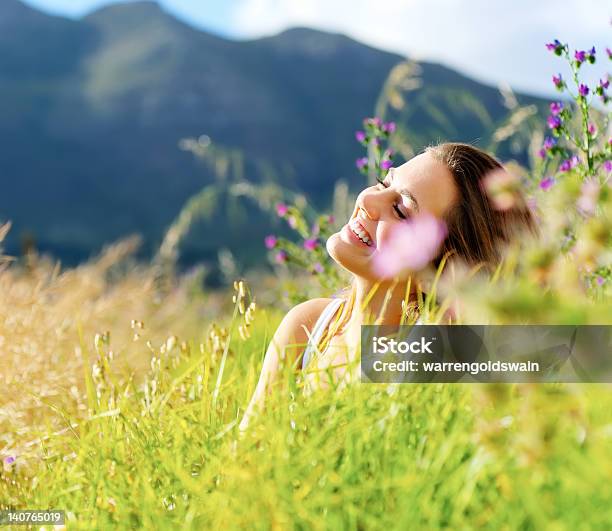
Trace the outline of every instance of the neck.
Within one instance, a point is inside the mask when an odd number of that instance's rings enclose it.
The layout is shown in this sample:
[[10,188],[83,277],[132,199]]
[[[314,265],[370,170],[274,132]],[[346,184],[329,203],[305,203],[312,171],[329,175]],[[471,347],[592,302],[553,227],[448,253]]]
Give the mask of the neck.
[[349,321],[354,325],[371,324],[396,325],[401,323],[403,312],[402,301],[413,302],[416,298],[415,279],[409,280],[376,283],[357,278],[355,278],[355,300]]

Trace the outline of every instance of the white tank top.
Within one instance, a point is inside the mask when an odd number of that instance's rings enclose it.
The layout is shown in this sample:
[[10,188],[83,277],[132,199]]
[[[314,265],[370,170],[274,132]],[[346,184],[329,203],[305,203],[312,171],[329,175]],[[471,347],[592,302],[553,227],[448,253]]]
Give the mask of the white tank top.
[[341,307],[345,300],[341,298],[334,299],[328,304],[320,315],[314,326],[308,342],[303,353],[302,364],[302,369],[306,368],[307,365],[315,352],[316,352],[321,339],[326,329],[337,310]]
[[[342,305],[345,301],[345,299],[339,298],[338,299],[334,299],[328,304],[320,315],[314,326],[308,342],[305,348],[302,359],[302,370],[304,370],[317,350],[320,342],[326,329],[336,312]],[[422,324],[420,317],[415,324]]]

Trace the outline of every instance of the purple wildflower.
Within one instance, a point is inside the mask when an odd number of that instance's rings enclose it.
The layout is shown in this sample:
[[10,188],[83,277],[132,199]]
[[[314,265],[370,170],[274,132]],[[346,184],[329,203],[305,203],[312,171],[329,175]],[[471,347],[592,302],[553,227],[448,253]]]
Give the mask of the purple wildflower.
[[604,80],[600,79],[600,83],[599,83],[602,88],[602,89],[606,89],[609,87],[610,83],[609,79]]
[[589,94],[589,87],[586,85],[582,83],[580,83],[578,90],[580,96],[585,97]]
[[273,249],[276,245],[277,244],[277,240],[276,236],[272,235],[267,235],[264,240],[265,246],[268,249]]
[[304,249],[311,251],[315,250],[318,246],[318,242],[316,239],[310,238],[312,239],[306,239],[303,244]]
[[550,110],[553,116],[554,115],[559,115],[563,108],[564,107],[562,102],[552,102],[550,105]]
[[286,251],[282,250],[281,250],[276,253],[275,258],[276,263],[280,264],[285,263],[288,259],[288,255]]
[[547,124],[550,129],[556,129],[560,127],[561,127],[562,123],[561,118],[558,116],[554,116],[552,115],[547,118]]
[[596,281],[599,286],[602,286],[604,284],[605,280],[601,275],[598,275]]
[[551,137],[545,137],[543,144],[544,149],[549,150],[553,148],[557,143],[556,139]]
[[276,211],[278,216],[280,217],[284,217],[287,213],[288,212],[288,208],[286,204],[282,203],[278,203],[276,206]]
[[4,463],[7,465],[12,465],[16,460],[14,456],[9,456],[4,459]]
[[597,130],[597,129],[595,125],[596,124],[590,123],[589,122],[587,130],[590,135],[593,136],[596,134]]
[[320,274],[324,272],[324,268],[322,264],[320,262],[316,262],[313,266],[313,271],[318,274]]
[[363,158],[359,158],[356,160],[356,164],[357,168],[362,169],[368,165],[368,158],[366,157],[361,157]]
[[607,47],[606,49],[606,53],[607,53],[609,59],[612,60],[612,49],[611,49]]
[[384,170],[388,170],[392,167],[393,163],[393,161],[389,160],[386,159],[386,160],[381,161],[380,167]]
[[604,163],[604,168],[607,173],[612,173],[612,160],[606,160]]
[[538,156],[543,159],[546,158],[547,153],[545,149],[544,150],[543,148],[538,151]]
[[382,120],[378,117],[374,117],[372,120],[372,124],[379,128],[382,126]]
[[574,168],[578,165],[580,161],[576,155],[575,155],[568,159],[564,160],[559,167],[559,171],[564,172],[570,171],[570,170]]
[[595,63],[596,54],[596,50],[594,46],[591,49],[587,54],[587,59],[591,64]]
[[388,123],[384,123],[382,127],[383,131],[390,134],[394,133],[396,129],[396,123],[394,122],[386,122]]
[[561,90],[565,85],[565,83],[560,73],[559,75],[554,75],[552,76],[552,80],[555,86],[558,90]]
[[579,66],[585,61],[586,57],[586,52],[584,51],[580,51],[576,50],[574,56],[577,65]]
[[360,130],[355,132],[355,137],[357,141],[361,143],[365,141],[366,137],[366,133],[363,131]]
[[541,180],[539,184],[539,188],[546,191],[550,189],[554,184],[555,182],[554,178],[549,176]]
[[544,44],[549,51],[555,51],[556,54],[556,52],[558,48],[562,48],[563,46],[561,42],[557,39],[556,39],[551,43]]

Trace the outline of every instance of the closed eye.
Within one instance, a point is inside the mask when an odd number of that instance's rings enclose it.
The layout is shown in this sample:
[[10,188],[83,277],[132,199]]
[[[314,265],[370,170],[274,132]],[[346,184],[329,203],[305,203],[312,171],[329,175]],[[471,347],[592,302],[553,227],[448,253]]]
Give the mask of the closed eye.
[[[394,203],[393,208],[397,214],[400,219],[405,220],[408,218],[401,210],[398,203]],[[386,184],[384,181],[378,180],[378,185],[379,189],[384,189],[389,188],[389,184]]]

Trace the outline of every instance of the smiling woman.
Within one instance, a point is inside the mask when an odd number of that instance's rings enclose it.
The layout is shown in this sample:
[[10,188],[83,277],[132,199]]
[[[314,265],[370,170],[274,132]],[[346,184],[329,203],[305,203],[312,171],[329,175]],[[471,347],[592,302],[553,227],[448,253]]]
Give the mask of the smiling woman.
[[[365,189],[358,195],[352,215],[345,225],[327,240],[327,252],[337,264],[352,274],[352,284],[343,297],[313,299],[300,304],[288,312],[278,328],[267,351],[258,384],[240,425],[244,431],[257,410],[262,407],[284,361],[301,361],[307,390],[353,381],[359,368],[357,364],[361,324],[373,323],[395,325],[405,321],[405,306],[416,301],[422,274],[428,266],[438,267],[445,256],[452,255],[470,265],[494,267],[501,258],[503,247],[523,232],[536,233],[534,220],[524,201],[518,201],[509,208],[499,209],[490,200],[483,185],[492,173],[505,172],[501,164],[490,155],[468,144],[445,143],[430,148],[402,165],[389,171],[384,180]],[[327,381],[321,382],[320,374],[328,375]]]

